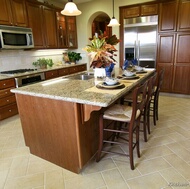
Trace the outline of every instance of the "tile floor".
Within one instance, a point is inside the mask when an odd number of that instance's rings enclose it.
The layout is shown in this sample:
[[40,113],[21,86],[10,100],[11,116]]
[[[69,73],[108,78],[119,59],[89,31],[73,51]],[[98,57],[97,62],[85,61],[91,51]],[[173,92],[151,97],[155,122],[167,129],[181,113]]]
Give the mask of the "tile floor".
[[[171,188],[176,189],[190,189],[190,98],[183,98],[160,95],[159,110],[159,120],[156,127],[151,125],[151,134],[146,144],[141,133],[141,159],[135,158],[136,169],[133,171],[130,170],[129,162],[127,158],[107,155],[98,163],[93,160],[88,164],[80,174],[73,173],[35,156],[29,153],[29,148],[25,146],[19,116],[15,116],[11,118],[1,121],[0,126],[0,188],[5,189],[167,189]],[[115,146],[116,150],[127,150],[127,148],[123,146]]]

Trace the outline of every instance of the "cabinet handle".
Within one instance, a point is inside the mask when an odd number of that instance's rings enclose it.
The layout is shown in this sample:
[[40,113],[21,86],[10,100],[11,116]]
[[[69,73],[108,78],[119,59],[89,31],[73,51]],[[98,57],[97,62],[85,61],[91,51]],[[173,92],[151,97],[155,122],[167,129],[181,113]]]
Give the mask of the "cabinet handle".
[[6,95],[8,92],[5,92]]
[[11,108],[10,110],[9,108],[9,112],[12,112]]
[[6,84],[7,83],[2,84],[5,86]]
[[6,101],[9,102],[9,100]]
[[52,72],[52,77],[54,75]]

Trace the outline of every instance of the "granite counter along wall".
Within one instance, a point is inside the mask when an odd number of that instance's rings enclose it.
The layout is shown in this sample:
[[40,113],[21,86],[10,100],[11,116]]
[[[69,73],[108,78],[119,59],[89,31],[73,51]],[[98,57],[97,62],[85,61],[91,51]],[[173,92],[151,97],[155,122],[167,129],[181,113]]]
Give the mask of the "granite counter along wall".
[[[0,53],[0,71],[4,71],[17,69],[30,68],[35,68],[32,64],[32,62],[37,60],[38,58],[42,58],[42,57],[46,58],[50,58],[53,60],[54,64],[56,64],[62,61],[62,60],[63,55],[61,54],[67,50],[61,49],[50,49],[48,50],[1,50]],[[81,53],[82,59],[80,62],[87,62],[86,58],[85,53]],[[79,50],[75,50],[78,52],[79,52]]]

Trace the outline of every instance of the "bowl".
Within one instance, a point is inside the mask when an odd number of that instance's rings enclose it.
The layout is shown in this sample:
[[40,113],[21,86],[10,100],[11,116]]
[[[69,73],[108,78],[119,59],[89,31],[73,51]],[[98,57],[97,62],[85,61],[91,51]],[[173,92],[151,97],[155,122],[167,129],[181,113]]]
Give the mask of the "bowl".
[[116,78],[106,78],[104,82],[108,85],[114,85],[118,83],[118,79]]
[[143,69],[143,67],[139,66],[135,66],[135,70],[138,71],[142,71]]
[[133,76],[136,74],[130,71],[126,70],[123,72],[123,76],[124,75],[128,77]]

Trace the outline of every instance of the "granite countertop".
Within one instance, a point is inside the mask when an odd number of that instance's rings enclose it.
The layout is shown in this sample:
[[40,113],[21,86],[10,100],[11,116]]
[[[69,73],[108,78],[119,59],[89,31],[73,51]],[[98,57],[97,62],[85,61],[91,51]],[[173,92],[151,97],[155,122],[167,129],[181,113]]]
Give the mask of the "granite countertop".
[[[93,78],[88,80],[77,80],[71,79],[67,76],[49,80],[42,82],[34,84],[29,85],[11,90],[11,92],[21,94],[40,97],[53,99],[57,100],[61,100],[73,102],[98,106],[105,107],[109,106],[111,104],[126,93],[132,88],[143,80],[144,78],[149,76],[155,70],[151,70],[144,74],[139,74],[140,78],[136,80],[120,80],[120,82],[124,84],[126,88],[120,89],[115,89],[109,90],[101,89],[97,89],[95,85],[96,85],[97,79]],[[117,76],[119,74],[119,70],[118,72]]]
[[17,77],[21,77],[26,75],[30,75],[38,73],[46,72],[48,71],[60,69],[64,68],[68,68],[70,67],[82,65],[87,64],[85,63],[81,63],[77,64],[70,64],[54,65],[53,67],[49,67],[46,69],[36,69],[38,70],[23,73],[15,74],[10,74],[12,75],[8,74],[0,74],[0,80],[9,79]]

